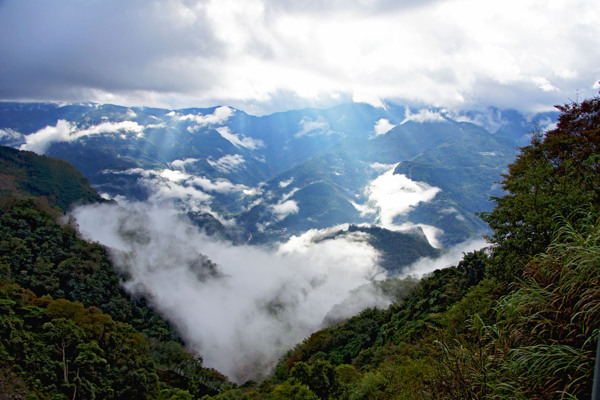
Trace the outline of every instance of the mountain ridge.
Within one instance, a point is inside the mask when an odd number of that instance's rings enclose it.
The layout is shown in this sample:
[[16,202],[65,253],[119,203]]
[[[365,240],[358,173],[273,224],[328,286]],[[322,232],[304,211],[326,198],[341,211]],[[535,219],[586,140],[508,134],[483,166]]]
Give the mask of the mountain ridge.
[[[225,106],[173,110],[141,107],[127,107],[105,104],[0,103],[0,144],[23,148],[34,148],[73,163],[107,197],[123,196],[135,200],[176,198],[178,192],[188,192],[188,199],[182,204],[188,211],[210,213],[217,219],[232,218],[250,232],[259,233],[260,229],[279,229],[285,227],[295,234],[312,228],[332,226],[341,223],[380,223],[381,213],[385,212],[372,193],[373,183],[382,173],[381,165],[396,166],[395,174],[408,173],[407,178],[438,187],[458,205],[459,218],[471,221],[475,213],[489,210],[489,197],[498,193],[493,187],[516,152],[517,139],[526,134],[527,117],[512,111],[467,112],[457,115],[440,108],[420,108],[391,104],[386,108],[376,108],[366,104],[348,103],[325,109],[309,108],[256,116]],[[458,231],[446,222],[433,227],[443,232],[441,242],[447,245],[481,234],[481,224],[469,222]],[[453,169],[473,172],[461,176],[476,183],[478,190],[467,196],[448,188],[457,182],[447,182],[447,171]],[[331,194],[339,200],[332,207],[340,211],[326,214],[319,210],[318,191]],[[331,172],[318,189],[311,193],[309,186],[322,179],[322,170]],[[553,114],[544,113],[529,117],[532,122],[547,122]],[[415,211],[436,198],[410,205],[410,211]],[[410,220],[410,213],[403,211],[395,217],[403,221]],[[265,212],[249,214],[260,202]],[[288,192],[277,186],[291,180]],[[420,221],[435,221],[439,216],[429,215]],[[434,208],[426,207],[420,214],[432,214]],[[497,128],[495,134],[484,128],[485,124]],[[339,159],[344,159],[345,168],[338,169]],[[397,197],[401,199],[403,190],[399,186]]]

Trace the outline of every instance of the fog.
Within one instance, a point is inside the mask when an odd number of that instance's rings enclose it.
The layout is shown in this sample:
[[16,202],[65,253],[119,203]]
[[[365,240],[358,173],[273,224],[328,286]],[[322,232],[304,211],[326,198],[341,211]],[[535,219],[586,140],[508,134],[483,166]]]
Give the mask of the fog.
[[[359,234],[333,240],[318,241],[325,232],[313,230],[291,239],[277,249],[269,250],[247,246],[234,246],[208,238],[169,207],[137,203],[126,203],[122,205],[106,204],[81,207],[73,211],[83,237],[108,246],[116,268],[129,277],[123,285],[131,294],[144,295],[161,314],[176,326],[188,346],[202,355],[206,366],[213,367],[239,382],[266,375],[284,352],[323,326],[324,318],[332,319],[348,317],[367,307],[386,307],[390,301],[375,291],[363,288],[358,296],[348,299],[354,289],[386,276],[377,264],[379,255]],[[201,255],[207,255],[217,266],[216,272]],[[343,315],[332,315],[333,308]]]
[[[72,213],[84,238],[107,245],[115,267],[127,277],[122,284],[132,295],[143,295],[158,312],[175,326],[189,348],[202,355],[205,366],[215,368],[237,382],[266,377],[285,352],[330,322],[343,320],[368,307],[386,307],[392,302],[370,283],[386,277],[386,273],[378,265],[379,253],[366,242],[366,234],[359,232],[347,233],[332,240],[332,233],[348,227],[340,226],[322,230],[311,230],[271,249],[248,246],[237,246],[208,237],[194,226],[176,210],[163,204],[135,203],[124,202],[120,204],[99,204],[76,208]],[[424,259],[412,266],[406,273],[420,276],[436,268],[457,264],[463,252],[482,247],[484,243],[474,242],[449,252],[440,260]]]

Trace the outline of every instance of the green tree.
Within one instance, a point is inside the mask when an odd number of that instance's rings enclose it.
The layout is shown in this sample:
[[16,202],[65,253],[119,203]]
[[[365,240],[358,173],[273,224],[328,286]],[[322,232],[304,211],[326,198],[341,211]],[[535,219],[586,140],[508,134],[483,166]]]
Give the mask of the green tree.
[[556,129],[549,131],[545,135],[540,132],[534,134],[531,145],[522,148],[514,163],[509,166],[509,171],[502,182],[506,195],[492,199],[496,205],[493,211],[481,214],[482,219],[487,222],[494,232],[489,239],[493,245],[493,259],[490,265],[489,274],[501,280],[512,281],[515,273],[518,277],[525,266],[533,256],[544,251],[551,242],[555,215],[568,215],[582,205],[591,204],[598,208],[600,201],[600,97],[559,107],[562,112]]
[[47,333],[47,340],[54,345],[60,354],[61,358],[61,364],[63,379],[65,383],[69,384],[69,360],[74,354],[74,349],[81,341],[83,334],[82,330],[71,320],[63,318],[58,318],[50,322],[45,323],[43,327]]

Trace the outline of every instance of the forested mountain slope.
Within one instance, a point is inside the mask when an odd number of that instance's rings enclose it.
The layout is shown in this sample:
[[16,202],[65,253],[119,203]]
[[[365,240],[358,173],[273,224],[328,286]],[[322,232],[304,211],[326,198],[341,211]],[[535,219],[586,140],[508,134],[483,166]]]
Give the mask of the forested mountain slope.
[[5,198],[15,197],[13,198],[36,197],[46,199],[50,206],[58,206],[65,212],[74,204],[87,204],[102,201],[102,199],[95,190],[91,188],[87,179],[69,163],[52,157],[40,156],[32,152],[19,151],[10,147],[0,146],[0,197]]
[[63,399],[89,399],[93,398],[136,399],[154,398],[185,391],[199,397],[205,394],[216,394],[227,379],[216,371],[203,368],[201,357],[185,352],[180,341],[168,324],[149,308],[143,298],[132,298],[121,289],[119,276],[111,264],[105,249],[97,244],[86,242],[78,237],[75,225],[57,223],[63,216],[59,209],[49,207],[56,205],[67,210],[72,203],[87,203],[101,199],[78,171],[63,161],[2,147],[2,177],[4,182],[0,210],[0,380],[2,398]]

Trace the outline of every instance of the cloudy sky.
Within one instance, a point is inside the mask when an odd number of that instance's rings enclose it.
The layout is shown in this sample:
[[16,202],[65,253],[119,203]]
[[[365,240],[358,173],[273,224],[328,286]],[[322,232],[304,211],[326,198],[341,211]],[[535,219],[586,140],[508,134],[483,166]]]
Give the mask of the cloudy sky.
[[167,107],[230,105],[257,114],[311,105],[324,106],[350,100],[379,104],[383,101],[408,102],[459,108],[487,105],[535,110],[598,94],[600,76],[600,3],[596,0],[506,0],[498,3],[473,0],[55,0],[0,0],[0,100],[91,101]]

